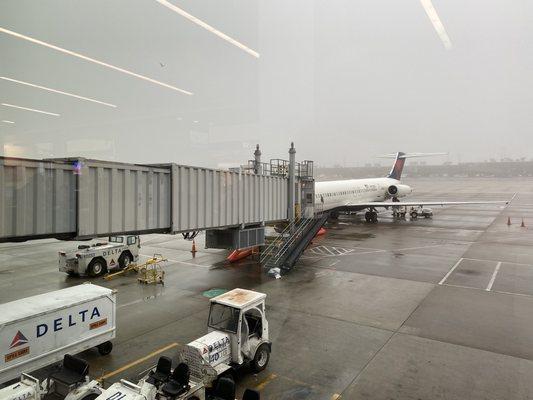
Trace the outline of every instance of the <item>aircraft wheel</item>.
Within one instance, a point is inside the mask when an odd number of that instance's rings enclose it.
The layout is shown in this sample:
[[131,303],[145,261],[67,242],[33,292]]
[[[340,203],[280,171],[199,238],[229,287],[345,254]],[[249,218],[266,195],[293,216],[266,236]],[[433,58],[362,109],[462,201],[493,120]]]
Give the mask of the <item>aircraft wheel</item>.
[[368,210],[365,214],[365,219],[367,223],[370,223],[371,221],[371,212],[369,211]]
[[373,211],[374,212],[371,212],[370,218],[370,222],[375,223],[379,222],[378,221],[378,219],[377,212]]

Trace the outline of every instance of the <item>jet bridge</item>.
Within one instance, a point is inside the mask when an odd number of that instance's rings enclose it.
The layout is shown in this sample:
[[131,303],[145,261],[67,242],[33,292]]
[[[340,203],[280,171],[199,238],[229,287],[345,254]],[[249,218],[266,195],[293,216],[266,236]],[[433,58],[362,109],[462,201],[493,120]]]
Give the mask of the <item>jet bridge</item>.
[[[290,196],[288,161],[272,160],[269,164],[261,163],[259,148],[254,159],[245,166],[229,171],[174,164],[141,165],[79,158],[47,159],[42,160],[0,157],[0,242],[19,241],[42,238],[54,238],[68,240],[81,240],[118,234],[177,233],[206,230],[219,232],[208,235],[212,240],[207,247],[229,247],[235,244],[260,245],[264,239],[264,233],[251,231],[268,224],[291,219],[295,209],[309,212],[314,196],[308,196],[314,185],[311,160],[295,164],[295,190],[304,200]],[[232,241],[220,234],[225,231],[241,241]]]

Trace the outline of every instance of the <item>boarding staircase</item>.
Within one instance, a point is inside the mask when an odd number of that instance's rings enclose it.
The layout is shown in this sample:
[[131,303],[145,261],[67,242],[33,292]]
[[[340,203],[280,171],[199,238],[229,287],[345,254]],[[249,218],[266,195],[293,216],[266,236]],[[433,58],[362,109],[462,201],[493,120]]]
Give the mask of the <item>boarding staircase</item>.
[[260,259],[261,264],[269,272],[275,271],[279,268],[280,273],[288,272],[295,264],[326,221],[329,215],[328,213],[319,212],[310,217],[300,219],[289,223],[281,233],[269,243],[262,253]]

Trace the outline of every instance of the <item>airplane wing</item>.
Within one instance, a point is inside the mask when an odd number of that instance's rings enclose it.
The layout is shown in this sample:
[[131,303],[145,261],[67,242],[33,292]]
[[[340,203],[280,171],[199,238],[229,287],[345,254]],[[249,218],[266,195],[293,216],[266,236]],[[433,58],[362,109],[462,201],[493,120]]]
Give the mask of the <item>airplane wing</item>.
[[405,206],[409,207],[428,206],[437,206],[456,205],[483,204],[504,205],[509,204],[509,201],[417,201],[403,201],[399,202],[378,202],[356,203],[348,203],[347,206],[359,207],[363,208],[378,207]]

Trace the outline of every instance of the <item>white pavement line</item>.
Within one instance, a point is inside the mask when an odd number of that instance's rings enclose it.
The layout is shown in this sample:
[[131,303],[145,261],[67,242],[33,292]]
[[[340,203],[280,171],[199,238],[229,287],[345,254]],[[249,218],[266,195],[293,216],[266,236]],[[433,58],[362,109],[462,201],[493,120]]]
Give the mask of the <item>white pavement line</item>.
[[503,262],[498,262],[490,280],[488,285],[487,286],[486,291],[490,291],[491,290],[497,275],[502,263]]
[[315,247],[316,248],[311,248],[310,251],[314,254],[318,254],[323,255],[323,253],[319,250],[321,249],[319,249]]
[[118,309],[125,307],[142,302],[144,301],[142,299],[138,299],[133,301],[132,301],[128,303],[122,304],[117,306],[117,310]]
[[[188,262],[177,260],[167,258],[166,260],[170,262],[177,263],[179,263],[187,265],[196,266],[204,268],[211,268],[212,266],[205,265]],[[138,254],[144,257],[152,258],[154,256],[143,255],[145,254]]]
[[389,252],[389,250],[373,250],[375,251],[371,251],[359,252],[353,254],[355,255],[363,255],[367,254],[384,253]]
[[334,266],[335,265],[340,262],[340,260],[336,260],[332,262],[332,263],[328,265],[328,268],[330,268]]
[[[507,264],[518,265],[522,266],[533,267],[533,264],[521,263],[514,262],[510,261],[501,261],[501,263],[505,262]],[[466,258],[466,257],[463,259],[468,260],[484,262],[493,262],[497,260],[494,260],[485,259],[471,258]]]
[[337,254],[328,249],[326,246],[323,246],[323,249],[329,253],[331,255],[337,255]]
[[413,247],[403,248],[396,249],[390,250],[391,252],[398,251],[404,251],[413,250],[424,249],[428,248],[439,247],[449,245],[453,243],[444,243],[442,244],[429,245]]
[[445,282],[448,278],[459,265],[462,262],[463,258],[460,258],[457,262],[448,272],[438,284],[441,285]]

